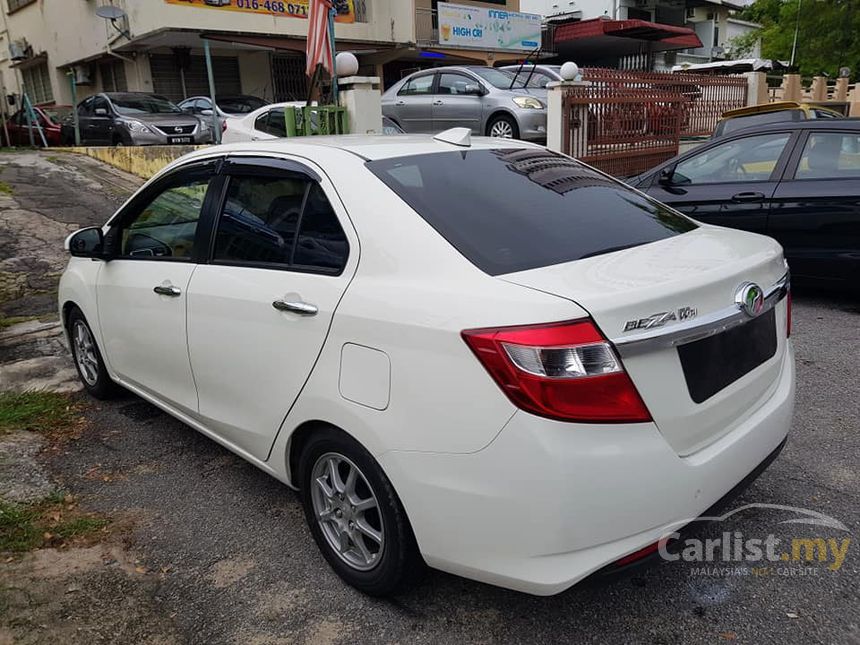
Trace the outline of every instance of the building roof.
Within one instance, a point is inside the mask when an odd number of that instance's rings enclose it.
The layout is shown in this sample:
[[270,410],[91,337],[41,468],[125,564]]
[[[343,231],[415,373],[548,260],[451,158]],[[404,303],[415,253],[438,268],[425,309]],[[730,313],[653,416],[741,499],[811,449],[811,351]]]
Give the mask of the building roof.
[[615,20],[603,17],[560,25],[554,31],[554,44],[560,53],[576,55],[579,51],[585,54],[601,52],[604,56],[609,52],[624,55],[638,49],[643,41],[651,43],[653,51],[663,51],[667,50],[703,47],[702,43],[694,30],[690,28],[651,22],[635,19]]

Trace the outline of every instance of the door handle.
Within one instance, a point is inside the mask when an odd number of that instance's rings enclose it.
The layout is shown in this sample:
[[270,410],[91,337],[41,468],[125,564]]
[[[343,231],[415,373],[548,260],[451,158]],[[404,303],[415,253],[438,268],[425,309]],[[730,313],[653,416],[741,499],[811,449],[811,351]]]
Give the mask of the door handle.
[[312,316],[318,314],[318,309],[315,305],[299,301],[294,301],[274,300],[271,305],[277,310],[289,312],[307,316]]
[[402,106],[406,104],[407,103],[403,100],[398,100],[395,104],[395,105],[400,106]]
[[441,100],[437,100],[433,102],[432,105],[437,106],[445,105],[443,104],[445,103]]
[[765,197],[764,193],[756,192],[741,192],[732,196],[732,201],[737,203],[750,202],[759,202],[764,201]]
[[174,297],[181,295],[181,288],[171,285],[157,285],[153,290],[156,294]]

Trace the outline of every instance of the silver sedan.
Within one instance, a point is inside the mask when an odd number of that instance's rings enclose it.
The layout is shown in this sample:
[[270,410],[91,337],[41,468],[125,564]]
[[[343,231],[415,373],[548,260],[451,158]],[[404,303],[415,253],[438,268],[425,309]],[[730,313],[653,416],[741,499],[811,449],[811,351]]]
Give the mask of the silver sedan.
[[514,74],[489,67],[473,66],[439,67],[417,72],[402,79],[386,91],[382,99],[383,114],[409,133],[434,133],[454,127],[469,127],[474,134],[537,141],[546,140],[546,90],[534,88],[511,87],[515,82]]

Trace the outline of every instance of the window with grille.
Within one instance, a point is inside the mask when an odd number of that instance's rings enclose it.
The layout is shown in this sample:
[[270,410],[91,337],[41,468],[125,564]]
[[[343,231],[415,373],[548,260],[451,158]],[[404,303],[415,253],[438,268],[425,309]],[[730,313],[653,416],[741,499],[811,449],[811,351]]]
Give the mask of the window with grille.
[[36,65],[21,69],[24,91],[28,96],[32,104],[50,103],[54,100],[49,69],[47,62],[43,62]]
[[34,3],[37,0],[7,0],[8,4],[8,9],[10,13],[15,11],[27,5]]
[[103,91],[108,92],[120,92],[128,90],[126,75],[125,64],[121,61],[113,61],[115,62],[101,64],[99,67]]

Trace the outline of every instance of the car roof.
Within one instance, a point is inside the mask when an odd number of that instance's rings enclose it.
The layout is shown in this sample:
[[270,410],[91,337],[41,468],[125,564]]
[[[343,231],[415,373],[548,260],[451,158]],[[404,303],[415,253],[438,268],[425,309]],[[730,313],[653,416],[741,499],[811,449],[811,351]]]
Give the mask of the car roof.
[[860,131],[860,118],[853,118],[825,119],[814,119],[795,121],[778,122],[751,126],[744,128],[740,128],[713,140],[714,142],[725,140],[740,134],[746,135],[755,132],[783,131],[788,130],[856,130]]
[[359,134],[352,135],[309,136],[230,144],[225,144],[201,150],[182,158],[188,160],[198,157],[213,156],[219,154],[280,153],[314,157],[314,151],[319,152],[323,149],[336,149],[348,152],[366,160],[375,160],[441,152],[461,152],[470,150],[519,149],[528,147],[542,149],[542,147],[528,142],[487,137],[471,137],[471,147],[458,146],[435,139],[433,135],[414,134],[380,135]]

